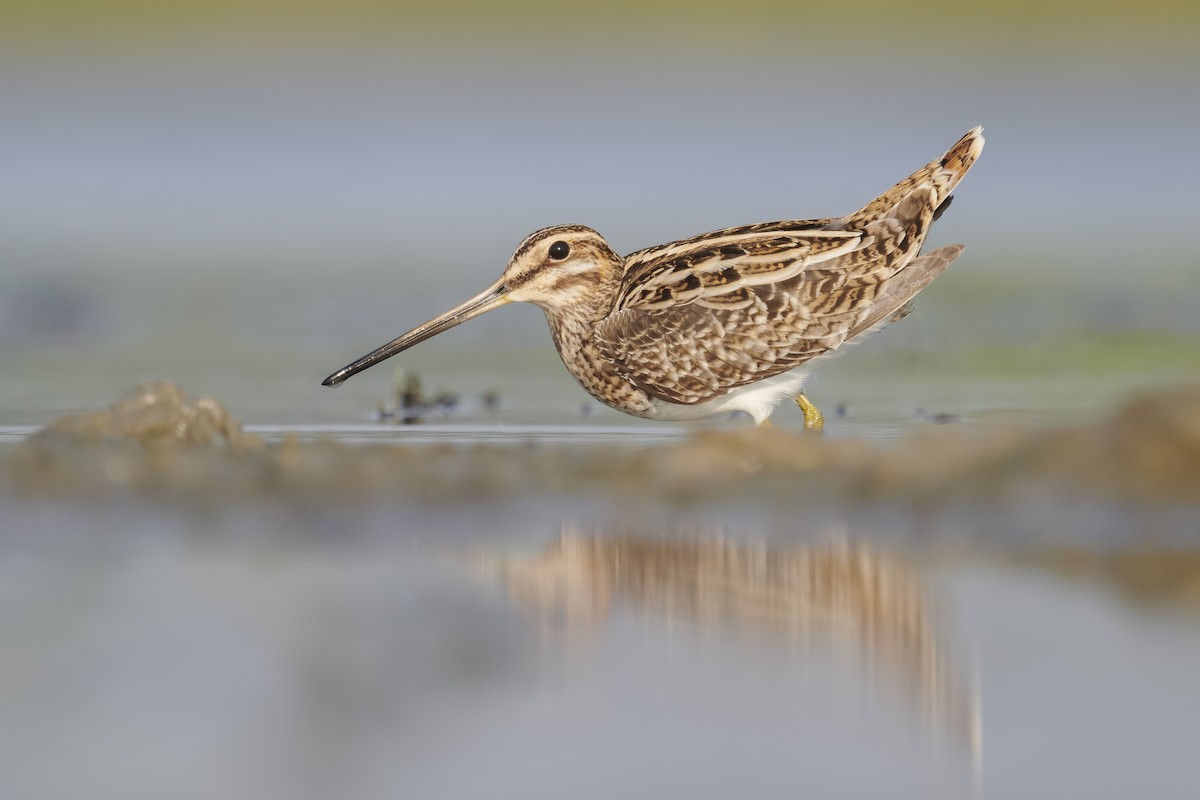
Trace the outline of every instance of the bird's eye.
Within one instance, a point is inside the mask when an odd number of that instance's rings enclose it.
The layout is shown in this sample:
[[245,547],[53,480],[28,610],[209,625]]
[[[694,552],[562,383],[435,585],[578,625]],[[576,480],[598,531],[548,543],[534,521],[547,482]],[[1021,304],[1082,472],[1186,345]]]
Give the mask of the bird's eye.
[[567,242],[560,240],[551,244],[548,251],[550,258],[561,261],[568,257],[570,251],[570,247]]

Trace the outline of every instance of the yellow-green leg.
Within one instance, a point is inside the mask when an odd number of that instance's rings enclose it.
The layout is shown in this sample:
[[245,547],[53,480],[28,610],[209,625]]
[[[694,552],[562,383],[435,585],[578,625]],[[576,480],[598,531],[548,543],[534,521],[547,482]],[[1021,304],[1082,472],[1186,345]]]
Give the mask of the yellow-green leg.
[[802,393],[795,398],[796,403],[802,411],[804,416],[804,429],[819,432],[823,430],[823,413]]

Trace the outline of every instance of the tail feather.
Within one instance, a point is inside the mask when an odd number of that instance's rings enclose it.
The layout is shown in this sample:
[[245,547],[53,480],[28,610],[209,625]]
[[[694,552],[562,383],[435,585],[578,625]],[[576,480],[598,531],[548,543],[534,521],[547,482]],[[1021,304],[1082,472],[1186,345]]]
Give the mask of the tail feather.
[[963,245],[957,244],[943,247],[914,259],[887,281],[882,292],[877,296],[872,304],[870,313],[848,334],[847,339],[884,326],[901,318],[910,312],[913,298],[947,268],[965,249]]
[[932,222],[937,222],[949,207],[952,203],[954,199],[954,195],[951,194],[946,196],[944,200],[935,208],[932,219]]
[[856,212],[838,221],[836,227],[851,229],[864,226],[873,221],[887,216],[915,190],[924,185],[930,185],[935,193],[934,206],[938,217],[950,201],[950,194],[975,162],[982,151],[985,142],[981,127],[976,127],[963,136],[947,153],[899,183]]

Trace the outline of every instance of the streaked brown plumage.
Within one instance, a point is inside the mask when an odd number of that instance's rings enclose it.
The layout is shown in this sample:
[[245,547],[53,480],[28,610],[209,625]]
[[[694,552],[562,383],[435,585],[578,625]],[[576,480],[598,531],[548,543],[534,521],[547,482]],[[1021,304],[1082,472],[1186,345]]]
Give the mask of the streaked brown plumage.
[[[331,386],[446,329],[510,301],[529,301],[543,308],[564,365],[588,392],[614,409],[651,419],[691,419],[740,410],[763,422],[783,397],[797,397],[814,362],[837,351],[846,343],[906,314],[911,300],[962,252],[961,244],[919,254],[929,229],[951,200],[951,192],[983,151],[982,128],[971,130],[945,154],[854,213],[840,218],[763,223],[721,230],[637,251],[621,259],[595,230],[574,224],[535,231],[519,245],[499,280],[482,293],[331,375],[323,384]],[[799,395],[809,427],[819,426],[819,413]]]

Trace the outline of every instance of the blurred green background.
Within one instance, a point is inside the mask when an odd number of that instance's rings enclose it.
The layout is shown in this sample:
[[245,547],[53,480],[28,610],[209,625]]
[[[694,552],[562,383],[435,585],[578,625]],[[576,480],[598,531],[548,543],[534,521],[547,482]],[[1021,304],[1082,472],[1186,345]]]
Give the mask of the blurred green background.
[[[1200,270],[1191,241],[1200,126],[1196,6],[1185,3],[830,4],[790,3],[460,3],[444,7],[386,2],[80,2],[0,2],[0,150],[6,154],[0,202],[0,424],[40,424],[63,412],[100,407],[140,380],[165,379],[220,396],[246,421],[283,424],[364,418],[390,390],[392,363],[420,372],[430,390],[451,389],[469,398],[491,388],[529,419],[574,421],[587,398],[562,369],[536,308],[510,308],[471,323],[331,392],[317,385],[327,373],[487,285],[525,233],[545,225],[577,221],[596,227],[621,252],[735,223],[846,213],[934,157],[974,124],[985,124],[990,144],[930,243],[966,242],[967,254],[919,300],[919,313],[819,372],[812,394],[871,415],[901,418],[930,406],[975,418],[1055,419],[1095,413],[1137,386],[1194,380],[1200,372]],[[593,420],[618,420],[602,408]]]

